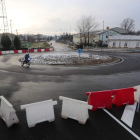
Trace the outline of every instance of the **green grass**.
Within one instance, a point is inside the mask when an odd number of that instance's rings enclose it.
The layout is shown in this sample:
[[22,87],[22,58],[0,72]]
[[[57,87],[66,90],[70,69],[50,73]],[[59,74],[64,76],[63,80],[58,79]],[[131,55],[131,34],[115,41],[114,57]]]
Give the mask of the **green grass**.
[[39,42],[35,43],[22,43],[21,46],[23,48],[43,48],[41,49],[45,48],[49,48],[51,46],[46,42]]

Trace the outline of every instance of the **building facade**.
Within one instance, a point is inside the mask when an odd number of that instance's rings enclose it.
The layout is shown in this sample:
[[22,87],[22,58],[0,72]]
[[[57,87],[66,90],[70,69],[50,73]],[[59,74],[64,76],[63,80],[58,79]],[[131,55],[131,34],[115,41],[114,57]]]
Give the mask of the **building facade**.
[[115,36],[109,36],[108,41],[108,47],[115,48],[140,48],[140,36],[132,35],[119,35]]

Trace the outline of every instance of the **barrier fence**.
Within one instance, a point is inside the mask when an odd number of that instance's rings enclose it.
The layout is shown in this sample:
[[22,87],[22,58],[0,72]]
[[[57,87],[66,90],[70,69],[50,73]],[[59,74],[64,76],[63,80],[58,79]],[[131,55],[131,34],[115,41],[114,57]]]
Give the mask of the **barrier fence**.
[[54,48],[50,48],[46,49],[37,49],[23,50],[18,50],[4,51],[0,51],[0,55],[11,54],[25,53],[32,53],[37,52],[41,52],[54,51]]
[[[61,96],[58,98],[63,101],[62,104],[62,110],[61,114],[62,118],[66,119],[69,118],[76,120],[81,124],[85,124],[87,120],[89,117],[88,113],[88,109],[94,111],[100,108],[104,108],[111,109],[113,104],[117,105],[116,106],[116,107],[120,107],[125,104],[134,105],[135,101],[139,103],[140,93],[140,85],[138,86],[120,89],[109,90],[105,91],[87,92],[85,93],[88,97],[88,101],[86,102]],[[49,121],[50,122],[55,120],[54,111],[54,110],[53,106],[57,104],[57,101],[48,100],[40,102],[25,105],[21,105],[21,109],[25,109],[26,110],[26,114],[27,122],[29,127],[34,127],[37,123],[45,121]],[[0,96],[1,102],[0,111],[0,115],[1,117],[5,122],[8,128],[9,127],[15,123],[19,123],[19,121],[17,117],[14,109],[12,105],[2,96]],[[113,99],[112,99],[111,95],[114,95]]]

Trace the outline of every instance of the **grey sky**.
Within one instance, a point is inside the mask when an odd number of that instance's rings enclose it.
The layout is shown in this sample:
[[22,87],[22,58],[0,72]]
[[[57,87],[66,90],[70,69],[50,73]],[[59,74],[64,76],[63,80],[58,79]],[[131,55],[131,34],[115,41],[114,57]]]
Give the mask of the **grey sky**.
[[140,0],[5,0],[6,6],[7,11],[8,21],[12,20],[13,33],[17,29],[19,33],[40,33],[48,35],[60,34],[62,28],[62,32],[70,32],[70,26],[71,28],[71,33],[74,33],[77,20],[83,15],[91,15],[96,18],[100,25],[97,29],[102,29],[102,24],[104,20],[105,22],[105,29],[108,25],[110,28],[115,27],[119,27],[121,22],[126,18],[129,17],[134,19],[135,21],[135,30],[140,30],[140,15],[139,17],[140,9]]

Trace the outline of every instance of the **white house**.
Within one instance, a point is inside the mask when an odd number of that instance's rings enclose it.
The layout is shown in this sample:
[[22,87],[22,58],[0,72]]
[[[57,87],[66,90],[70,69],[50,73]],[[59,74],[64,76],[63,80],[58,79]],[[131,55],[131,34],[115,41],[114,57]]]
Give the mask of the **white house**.
[[[122,35],[126,34],[126,30],[123,29],[118,27],[114,27],[116,28],[112,28],[108,30],[103,30],[105,31],[101,30],[95,31],[94,32],[90,32],[90,42],[89,40],[90,44],[96,44],[99,40],[103,41],[103,44],[108,44],[108,36],[118,35]],[[84,42],[84,37],[81,35],[80,37],[80,34],[75,34],[73,37],[73,41],[75,44],[79,44],[80,42],[80,38],[81,38],[81,42],[85,43]]]
[[108,41],[108,47],[119,48],[140,48],[140,36],[132,35],[117,35],[113,36],[109,36]]

